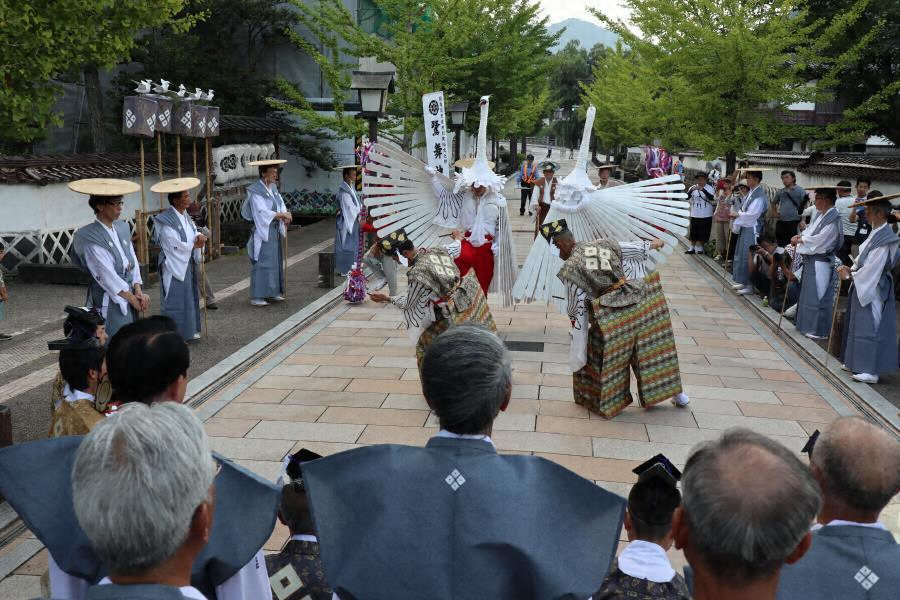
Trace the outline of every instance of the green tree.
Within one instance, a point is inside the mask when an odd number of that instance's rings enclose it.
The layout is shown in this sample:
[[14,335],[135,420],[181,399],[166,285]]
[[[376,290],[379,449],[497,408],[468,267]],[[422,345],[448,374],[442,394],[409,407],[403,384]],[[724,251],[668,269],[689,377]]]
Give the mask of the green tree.
[[549,78],[549,83],[558,103],[558,106],[570,111],[574,107],[580,103],[581,89],[581,84],[589,81],[591,77],[591,69],[589,51],[581,47],[578,40],[570,40],[567,45],[556,53],[550,61],[552,66]]
[[[595,15],[618,34],[649,70],[651,92],[656,108],[652,113],[656,119],[645,142],[657,137],[670,148],[685,144],[702,149],[707,156],[726,155],[729,171],[733,168],[736,156],[765,144],[776,144],[785,138],[804,135],[799,128],[787,125],[782,117],[791,103],[818,99],[829,93],[825,86],[810,86],[806,74],[808,65],[821,60],[823,48],[829,47],[861,13],[860,7],[868,0],[858,0],[853,10],[829,23],[811,21],[805,0],[672,0],[665,2],[650,0],[626,0],[636,32],[594,10]],[[640,122],[646,115],[636,113],[630,120]],[[829,72],[839,65],[837,59]]]
[[135,33],[171,21],[175,27],[187,28],[193,23],[193,19],[177,21],[173,18],[182,8],[184,0],[146,0],[142,2],[123,0],[34,0],[27,2],[1,0],[0,7],[0,77],[5,83],[0,90],[0,135],[7,145],[26,144],[43,137],[47,125],[59,122],[52,108],[61,91],[53,80],[61,77],[74,78],[74,73],[83,73],[95,150],[102,151],[106,144],[98,71],[128,58],[135,44]]

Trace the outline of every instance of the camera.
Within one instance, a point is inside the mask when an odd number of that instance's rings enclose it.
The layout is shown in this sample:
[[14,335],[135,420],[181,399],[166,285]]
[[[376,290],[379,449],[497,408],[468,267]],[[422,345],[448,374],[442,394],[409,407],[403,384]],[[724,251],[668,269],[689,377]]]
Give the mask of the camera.
[[754,244],[749,246],[749,252],[753,253],[757,252],[760,248],[760,246],[756,244]]

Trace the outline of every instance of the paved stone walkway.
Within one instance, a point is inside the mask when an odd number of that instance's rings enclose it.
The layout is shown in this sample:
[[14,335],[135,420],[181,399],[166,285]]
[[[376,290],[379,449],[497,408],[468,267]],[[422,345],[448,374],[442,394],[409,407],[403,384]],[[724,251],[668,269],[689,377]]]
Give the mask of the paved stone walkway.
[[[624,496],[636,478],[631,469],[660,451],[682,467],[693,444],[719,436],[727,427],[742,426],[766,434],[799,453],[809,434],[840,415],[855,412],[750,313],[678,250],[660,270],[671,313],[685,389],[692,399],[688,409],[678,409],[668,403],[645,410],[632,405],[610,422],[595,416],[573,403],[571,374],[567,370],[569,321],[552,307],[522,304],[503,310],[495,298],[490,298],[500,335],[508,341],[543,342],[542,352],[514,351],[513,400],[495,423],[493,439],[502,453],[528,453],[548,458]],[[422,396],[414,354],[397,309],[368,302],[355,306],[343,304],[332,309],[280,349],[279,354],[243,376],[200,407],[214,450],[273,480],[285,455],[304,447],[325,455],[367,444],[390,443],[423,445],[438,427]],[[0,598],[27,598],[46,563],[45,550],[0,583]],[[531,223],[515,214],[513,218],[518,255],[522,261],[531,242]],[[900,535],[900,503],[893,503],[882,518],[895,535]],[[265,548],[277,552],[288,536],[280,524]],[[674,564],[684,564],[680,552],[670,551]]]

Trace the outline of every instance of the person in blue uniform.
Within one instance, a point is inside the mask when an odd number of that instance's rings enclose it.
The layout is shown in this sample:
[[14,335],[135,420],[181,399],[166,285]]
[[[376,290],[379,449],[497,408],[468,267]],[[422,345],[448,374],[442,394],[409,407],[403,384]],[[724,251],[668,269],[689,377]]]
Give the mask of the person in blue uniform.
[[761,183],[764,169],[755,167],[740,170],[745,178],[749,191],[743,202],[737,216],[732,223],[732,231],[737,240],[735,247],[732,270],[734,283],[732,287],[739,293],[748,290],[746,294],[753,294],[753,289],[749,272],[749,262],[750,246],[757,244],[758,238],[764,231],[764,220],[769,207],[769,202]]
[[870,384],[878,383],[880,374],[894,373],[898,366],[896,316],[892,270],[900,258],[900,238],[886,223],[892,209],[891,198],[900,196],[896,194],[858,202],[851,207],[864,206],[866,222],[873,228],[860,247],[853,267],[840,266],[837,274],[844,280],[852,280],[851,295],[844,348],[844,367],[853,373],[853,379]]
[[279,170],[278,166],[287,162],[283,159],[270,159],[249,162],[249,166],[258,166],[260,179],[247,187],[247,194],[241,208],[241,214],[244,219],[253,223],[253,231],[247,245],[249,259],[252,265],[250,290],[252,306],[265,306],[272,302],[280,302],[285,300],[284,255],[284,242],[287,232],[287,227],[292,221],[292,215],[288,210],[276,186]]
[[496,415],[509,407],[512,387],[510,354],[496,334],[475,326],[459,325],[438,336],[427,349],[420,372],[424,396],[439,420],[440,430],[423,448],[395,445],[375,445],[347,451],[303,464],[303,475],[321,545],[322,558],[330,586],[339,598],[393,599],[424,598],[431,600],[490,598],[543,599],[569,597],[584,598],[599,587],[611,563],[620,532],[625,500],[555,463],[537,456],[499,455],[491,436]]
[[343,276],[350,272],[356,260],[360,244],[360,235],[362,204],[356,193],[357,165],[348,165],[341,167],[343,179],[336,194],[338,213],[336,218],[334,248],[335,270]]
[[835,269],[836,253],[843,245],[843,231],[841,217],[835,206],[837,196],[835,187],[819,187],[814,189],[815,197],[814,203],[817,213],[813,222],[800,233],[792,238],[791,243],[797,247],[797,253],[804,257],[802,278],[795,323],[797,331],[812,339],[824,339],[829,336],[832,320],[833,306],[837,275]]
[[155,217],[154,237],[159,244],[158,272],[161,285],[161,312],[175,321],[178,332],[186,341],[200,339],[201,324],[197,265],[203,262],[203,250],[207,238],[199,232],[186,210],[191,203],[190,190],[200,186],[200,180],[195,178],[181,178],[162,181],[151,187],[152,192],[168,194],[170,208]]
[[95,221],[77,230],[74,236],[70,257],[71,261],[92,277],[88,288],[86,306],[97,308],[105,319],[107,334],[111,337],[123,326],[137,319],[138,314],[149,310],[150,299],[143,291],[140,267],[131,239],[131,232],[127,223],[119,220],[123,204],[123,196],[141,190],[139,185],[129,181],[113,179],[84,179],[69,183],[69,189],[89,196],[88,202],[95,215]]

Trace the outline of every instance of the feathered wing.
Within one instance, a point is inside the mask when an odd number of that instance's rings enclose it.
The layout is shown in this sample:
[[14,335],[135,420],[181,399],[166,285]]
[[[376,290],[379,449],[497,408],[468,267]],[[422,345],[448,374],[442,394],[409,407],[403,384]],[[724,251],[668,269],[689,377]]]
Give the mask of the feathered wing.
[[[370,152],[363,176],[363,190],[365,202],[380,238],[403,228],[417,247],[430,247],[440,244],[440,237],[448,230],[433,222],[440,215],[443,221],[453,221],[459,217],[460,204],[449,191],[440,198],[435,192],[431,175],[425,170],[426,164],[398,149],[375,143]],[[436,176],[446,191],[453,187],[448,178],[438,172]]]
[[489,292],[500,294],[501,304],[504,308],[514,305],[513,292],[513,287],[518,276],[518,271],[511,228],[508,213],[508,206],[500,206],[498,229],[498,242],[499,250],[495,258],[495,269]]
[[[584,242],[602,238],[619,241],[658,238],[665,243],[663,250],[652,252],[648,270],[663,262],[678,243],[676,235],[685,235],[689,221],[689,206],[683,185],[676,174],[664,177],[593,191],[587,194],[576,204],[553,202],[544,223],[564,218],[577,241]],[[547,302],[553,301],[564,309],[565,297],[562,283],[555,277],[563,262],[550,244],[539,235],[532,246],[513,289],[513,295],[516,300]]]

